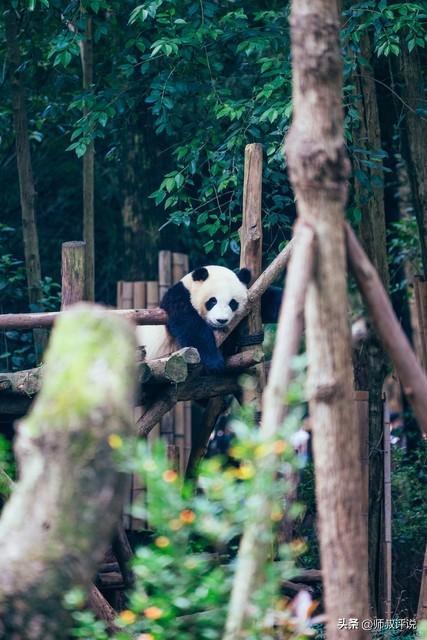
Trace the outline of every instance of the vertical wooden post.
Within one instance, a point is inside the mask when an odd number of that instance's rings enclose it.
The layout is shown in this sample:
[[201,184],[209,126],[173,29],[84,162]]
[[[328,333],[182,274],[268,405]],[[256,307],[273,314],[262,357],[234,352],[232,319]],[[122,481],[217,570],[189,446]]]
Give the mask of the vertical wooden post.
[[134,308],[141,309],[146,308],[146,293],[145,282],[141,281],[133,282],[133,298]]
[[[246,144],[245,151],[243,198],[243,210],[242,225],[239,231],[241,248],[240,257],[240,268],[249,268],[252,277],[251,284],[258,278],[262,270],[262,211],[261,207],[262,195],[262,180],[263,152],[262,145],[258,143]],[[262,332],[261,306],[259,301],[252,309],[247,319],[243,322],[240,332],[242,338]],[[257,367],[257,384],[252,388],[245,390],[245,402],[256,406],[259,412],[261,404],[261,396],[262,390],[265,385],[265,377],[264,368],[262,364]],[[253,346],[243,346],[242,351],[253,348]]]
[[84,299],[85,295],[85,242],[81,241],[71,241],[62,244],[62,257],[61,276],[62,280],[61,295],[61,309],[65,309],[68,306]]
[[[184,475],[191,448],[191,402],[178,402],[171,412],[173,425],[173,440],[177,450],[180,474]],[[176,283],[189,272],[188,255],[173,252],[172,255],[171,266],[172,284]]]
[[159,300],[161,300],[166,292],[172,284],[172,255],[170,251],[163,250],[159,252],[158,259],[158,267],[159,289]]
[[384,435],[383,439],[384,443],[384,526],[385,532],[384,537],[385,551],[384,584],[385,590],[384,617],[389,621],[392,616],[392,507],[391,484],[391,453],[390,430],[390,419],[388,414],[384,416]]
[[368,535],[369,507],[369,391],[354,391],[354,400],[357,417],[357,422],[360,434],[360,457],[362,473],[362,495],[361,510],[364,523],[365,523],[366,535]]

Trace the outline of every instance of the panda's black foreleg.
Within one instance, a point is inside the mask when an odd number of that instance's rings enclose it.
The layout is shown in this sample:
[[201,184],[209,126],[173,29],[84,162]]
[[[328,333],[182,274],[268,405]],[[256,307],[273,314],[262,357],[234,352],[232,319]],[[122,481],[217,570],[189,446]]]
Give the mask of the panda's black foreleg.
[[195,347],[199,352],[202,363],[206,369],[213,371],[218,371],[224,368],[224,360],[222,355],[216,345],[214,334],[212,329],[200,316],[191,304],[190,296],[189,292],[181,282],[179,282],[166,292],[160,306],[167,312],[168,316],[167,328],[172,337],[179,347]]
[[283,288],[272,286],[266,290],[261,299],[261,314],[263,323],[277,323],[283,294]]

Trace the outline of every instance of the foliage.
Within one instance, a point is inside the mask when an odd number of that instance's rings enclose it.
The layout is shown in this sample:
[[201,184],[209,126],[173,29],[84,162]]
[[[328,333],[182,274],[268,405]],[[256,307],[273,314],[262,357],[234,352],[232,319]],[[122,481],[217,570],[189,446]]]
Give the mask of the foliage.
[[415,216],[406,216],[397,222],[390,225],[389,234],[389,265],[393,283],[397,281],[399,288],[406,288],[408,284],[404,266],[409,266],[409,273],[422,273],[422,268],[420,247],[417,223]]
[[[294,412],[286,422],[281,436],[268,443],[261,443],[258,431],[241,420],[235,421],[232,426],[238,436],[231,452],[235,462],[234,466],[224,466],[224,459],[217,457],[205,461],[201,467],[197,487],[182,482],[166,457],[164,445],[157,441],[152,448],[142,441],[125,443],[118,439],[111,440],[111,445],[118,450],[125,470],[139,473],[146,488],[146,502],[135,509],[135,516],[147,520],[151,532],[149,543],[137,549],[133,567],[137,584],[129,597],[128,608],[119,615],[118,622],[123,630],[115,635],[116,640],[129,640],[136,636],[147,639],[192,638],[211,640],[222,637],[239,538],[243,527],[255,505],[252,498],[258,462],[273,450],[281,458],[281,474],[275,481],[263,485],[264,492],[273,498],[272,528],[276,527],[285,510],[287,517],[294,518],[300,513],[299,505],[287,505],[283,497],[289,488],[286,479],[297,464],[290,440],[300,421],[300,412]],[[269,627],[273,620],[282,619],[282,638],[305,637],[305,633],[295,631],[309,625],[310,616],[307,610],[297,620],[280,593],[279,585],[282,579],[289,579],[294,571],[293,558],[304,549],[303,543],[298,540],[275,550],[265,572],[265,579],[252,596],[252,626],[246,638],[277,638],[278,631]],[[75,637],[104,639],[102,632],[95,632],[93,620],[89,614],[77,611]],[[68,606],[75,608],[79,595],[68,596]]]
[[416,549],[422,547],[427,535],[427,524],[425,516],[425,506],[427,499],[427,442],[421,439],[418,450],[414,454],[414,460],[408,460],[404,451],[400,449],[393,449],[393,464],[392,485],[394,509],[393,522],[393,540],[397,547]]
[[[19,312],[28,310],[34,312],[58,310],[60,303],[60,286],[49,277],[44,277],[41,284],[42,292],[42,297],[38,305],[27,305],[27,295],[25,267],[23,261],[18,259],[8,252],[10,238],[16,235],[16,229],[0,223],[0,313],[8,313]],[[32,331],[0,331],[0,370],[19,370],[35,366],[35,358]]]
[[4,436],[0,434],[0,507],[9,496],[11,491],[11,483],[14,479],[16,474],[15,461],[11,450],[11,446],[8,440]]
[[411,53],[416,47],[425,48],[427,41],[426,27],[427,21],[427,14],[425,2],[414,2],[390,3],[385,0],[368,0],[353,5],[345,14],[348,18],[345,31],[350,37],[353,42],[358,43],[366,29],[373,30],[375,53],[380,56],[400,55],[402,45],[406,46]]

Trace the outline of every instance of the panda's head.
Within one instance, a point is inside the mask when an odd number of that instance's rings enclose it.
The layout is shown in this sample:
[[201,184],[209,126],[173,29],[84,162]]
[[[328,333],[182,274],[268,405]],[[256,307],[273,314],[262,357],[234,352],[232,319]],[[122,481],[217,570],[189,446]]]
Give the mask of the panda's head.
[[189,292],[192,306],[205,321],[213,328],[217,329],[226,327],[241,306],[246,302],[248,295],[248,286],[250,279],[250,272],[246,269],[241,269],[237,274],[225,267],[219,266],[209,266],[199,268],[183,277],[182,282]]

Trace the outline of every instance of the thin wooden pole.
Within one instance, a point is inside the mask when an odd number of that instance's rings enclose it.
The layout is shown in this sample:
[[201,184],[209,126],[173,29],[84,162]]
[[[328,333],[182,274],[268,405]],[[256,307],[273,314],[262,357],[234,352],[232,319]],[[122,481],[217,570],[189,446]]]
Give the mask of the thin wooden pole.
[[[277,335],[268,382],[263,397],[263,412],[260,433],[260,442],[269,442],[277,435],[285,417],[287,408],[284,400],[288,386],[292,376],[292,361],[298,350],[303,327],[303,311],[307,288],[312,275],[315,251],[314,244],[314,233],[308,225],[300,225],[297,232],[297,240],[290,263],[286,290],[280,313]],[[272,453],[259,460],[257,472],[260,482],[254,502],[257,506],[246,525],[240,545],[223,640],[237,640],[244,637],[244,629],[252,595],[259,579],[270,548],[271,520],[272,503],[264,493],[267,478],[273,481],[278,462],[277,457]]]
[[390,421],[388,413],[384,415],[384,512],[384,526],[385,530],[384,534],[385,554],[385,593],[384,614],[386,619],[390,620],[392,616],[392,507],[391,484],[391,453],[390,430]]
[[61,274],[62,278],[61,297],[61,309],[63,310],[68,306],[84,299],[85,291],[85,242],[79,241],[67,242],[62,244],[62,261]]
[[395,315],[390,301],[376,271],[362,248],[350,226],[346,224],[346,230],[347,250],[350,267],[372,318],[374,326],[385,350],[394,364],[398,376],[402,384],[403,390],[412,406],[418,422],[422,430],[427,434],[427,377],[416,357]]

